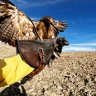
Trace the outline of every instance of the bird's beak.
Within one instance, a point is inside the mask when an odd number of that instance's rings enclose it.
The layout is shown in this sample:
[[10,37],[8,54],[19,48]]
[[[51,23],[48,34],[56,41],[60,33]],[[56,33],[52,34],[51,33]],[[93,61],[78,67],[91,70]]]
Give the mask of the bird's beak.
[[53,54],[57,59],[61,58],[55,53],[57,52],[53,52]]
[[65,40],[64,45],[68,45],[67,46],[70,44],[68,43],[70,42],[66,41]]
[[54,20],[50,20],[51,24],[53,21]]

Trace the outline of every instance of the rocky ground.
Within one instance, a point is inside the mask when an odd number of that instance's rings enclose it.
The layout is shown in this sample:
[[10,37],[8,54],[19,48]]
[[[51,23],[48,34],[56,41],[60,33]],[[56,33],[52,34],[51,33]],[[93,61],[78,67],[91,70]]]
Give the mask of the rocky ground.
[[[55,62],[50,63],[50,65],[45,67],[43,71],[38,74],[39,75],[34,76],[32,80],[28,81],[24,84],[21,85],[23,86],[19,86],[18,83],[14,85],[9,86],[2,88],[0,88],[0,96],[96,96],[96,52],[65,52],[61,54],[61,58],[57,60],[53,61]],[[10,57],[15,55],[15,48],[3,45],[0,45],[0,59],[2,58]]]

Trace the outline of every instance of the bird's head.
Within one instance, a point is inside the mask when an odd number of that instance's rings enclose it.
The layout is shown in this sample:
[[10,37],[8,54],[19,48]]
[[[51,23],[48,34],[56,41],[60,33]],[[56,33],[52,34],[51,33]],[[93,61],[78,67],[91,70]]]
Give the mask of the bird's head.
[[55,35],[55,38],[59,32],[63,32],[68,26],[69,25],[65,22],[63,22],[56,20],[55,21],[52,17],[48,16],[46,16],[42,18],[39,20],[45,23],[47,23],[48,26],[48,23],[51,29],[51,33],[52,31]]
[[45,22],[49,24],[53,23],[54,20],[52,20],[54,19],[49,16],[46,16],[42,18],[39,20]]

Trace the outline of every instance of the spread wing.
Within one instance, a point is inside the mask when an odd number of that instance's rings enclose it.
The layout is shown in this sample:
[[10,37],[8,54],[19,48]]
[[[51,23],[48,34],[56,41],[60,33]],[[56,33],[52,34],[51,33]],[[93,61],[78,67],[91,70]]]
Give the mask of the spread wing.
[[0,39],[1,41],[9,44],[10,45],[15,46],[15,40],[19,39],[20,40],[27,40],[25,39],[30,40],[31,38],[31,40],[36,38],[35,34],[33,32],[34,28],[32,27],[34,27],[31,20],[21,11],[18,9],[17,8],[17,7],[8,0],[0,0]]
[[54,20],[50,23],[50,26],[48,32],[48,37],[54,37],[52,38],[58,37],[56,36],[60,33],[58,32],[64,32],[64,31],[68,26],[66,22],[62,22],[57,20],[52,19]]
[[[67,29],[67,24],[65,22],[61,22],[57,20],[55,20],[51,17],[50,16],[46,16],[40,19],[41,20],[37,22],[33,21],[29,18],[21,11],[12,3],[8,0],[0,0],[0,39],[1,41],[9,44],[10,45],[15,46],[15,40],[32,40],[37,38],[35,37],[40,37],[42,39],[51,39],[57,37],[57,35],[60,31],[63,32],[66,27]],[[36,32],[37,30],[38,34]]]

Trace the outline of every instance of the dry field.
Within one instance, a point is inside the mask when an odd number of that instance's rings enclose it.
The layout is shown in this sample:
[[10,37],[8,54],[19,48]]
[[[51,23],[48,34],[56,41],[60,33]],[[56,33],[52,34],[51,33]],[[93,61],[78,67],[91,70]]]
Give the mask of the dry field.
[[[27,82],[21,86],[17,87],[16,87],[13,85],[9,87],[5,88],[0,88],[0,96],[96,96],[96,52],[66,52],[61,54],[61,58],[57,60],[53,61],[55,62],[50,63],[50,65],[45,67],[44,70],[37,75],[33,77],[33,79]],[[3,58],[14,56],[16,54],[15,52],[15,48],[3,45],[0,45],[0,59]]]

